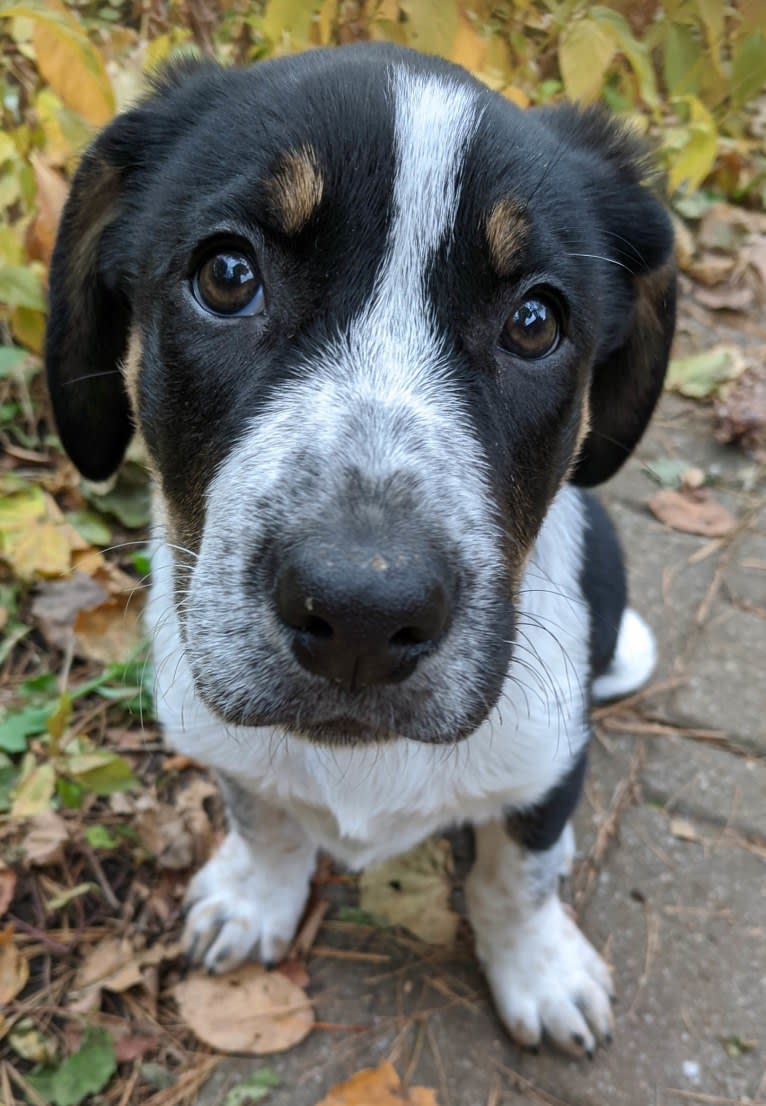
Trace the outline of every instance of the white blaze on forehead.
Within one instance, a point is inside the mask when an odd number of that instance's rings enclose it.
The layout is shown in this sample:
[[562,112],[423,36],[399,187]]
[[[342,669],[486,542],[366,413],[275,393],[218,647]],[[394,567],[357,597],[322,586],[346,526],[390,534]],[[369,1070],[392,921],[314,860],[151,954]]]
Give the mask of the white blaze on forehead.
[[479,118],[474,90],[463,85],[398,69],[394,71],[392,80],[395,112],[395,175],[393,205],[394,215],[389,237],[388,252],[376,291],[376,313],[401,313],[402,322],[412,318],[413,309],[425,307],[424,278],[427,264],[440,244],[452,234],[459,201],[459,183],[466,152]]

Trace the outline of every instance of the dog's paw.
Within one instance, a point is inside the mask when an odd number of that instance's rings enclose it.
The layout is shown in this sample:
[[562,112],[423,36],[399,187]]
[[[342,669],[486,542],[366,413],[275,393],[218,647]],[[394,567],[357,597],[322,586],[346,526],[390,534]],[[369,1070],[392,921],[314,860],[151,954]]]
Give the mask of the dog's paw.
[[597,1042],[610,1043],[613,1027],[612,1001],[613,991],[609,969],[566,912],[557,896],[553,895],[536,914],[520,927],[509,927],[502,935],[496,934],[482,949],[485,970],[501,1017],[513,1038],[523,1046],[534,1047],[540,1043],[543,1032],[557,1045],[572,1055],[593,1057]]
[[265,963],[275,963],[284,958],[295,932],[307,899],[313,857],[305,864],[286,863],[280,870],[268,855],[258,856],[237,833],[231,832],[215,855],[194,877],[187,892],[185,908],[186,914],[181,950],[189,963],[215,973],[228,971],[250,958],[256,957]]

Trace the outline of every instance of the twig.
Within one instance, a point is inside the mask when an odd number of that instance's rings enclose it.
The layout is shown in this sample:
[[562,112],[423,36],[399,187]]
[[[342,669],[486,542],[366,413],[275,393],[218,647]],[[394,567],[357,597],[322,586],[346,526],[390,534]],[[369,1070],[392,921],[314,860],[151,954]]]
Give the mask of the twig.
[[646,929],[646,937],[644,967],[638,982],[628,1013],[634,1013],[639,999],[648,980],[659,943],[659,920],[647,901],[644,906]]
[[[675,1088],[665,1088],[666,1093],[673,1094],[685,1099],[723,1106],[742,1106],[742,1098],[737,1099]],[[747,1106],[766,1106],[766,1102],[760,1102],[750,1101]]]
[[636,745],[627,775],[615,788],[609,810],[598,829],[594,843],[588,855],[580,865],[574,883],[574,905],[575,913],[579,914],[589,898],[600,864],[607,852],[613,837],[616,835],[622,815],[635,799],[639,780],[645,759],[645,743],[639,740]]
[[140,1073],[140,1063],[135,1063],[131,1074],[126,1083],[125,1088],[118,1102],[118,1106],[131,1106],[132,1095]]
[[24,1078],[9,1061],[5,1061],[5,1067],[11,1079],[16,1085],[27,1097],[33,1106],[49,1106],[46,1102],[40,1095]]
[[93,850],[85,841],[80,843],[80,848],[87,861],[110,907],[116,911],[120,911],[120,903],[113,891],[108,881],[98,858]]
[[[144,1106],[179,1106],[190,1095],[195,1095],[207,1079],[224,1058],[220,1056],[208,1056],[203,1059],[197,1067],[181,1074],[173,1087],[162,1090],[147,1100]],[[47,1106],[44,1102],[40,1106]]]
[[313,946],[322,924],[325,915],[329,909],[330,901],[323,899],[317,899],[296,936],[289,951],[287,959],[305,959]]
[[497,1061],[498,1068],[510,1081],[513,1088],[527,1094],[530,1098],[544,1106],[570,1106],[572,1105],[538,1087],[518,1072]]

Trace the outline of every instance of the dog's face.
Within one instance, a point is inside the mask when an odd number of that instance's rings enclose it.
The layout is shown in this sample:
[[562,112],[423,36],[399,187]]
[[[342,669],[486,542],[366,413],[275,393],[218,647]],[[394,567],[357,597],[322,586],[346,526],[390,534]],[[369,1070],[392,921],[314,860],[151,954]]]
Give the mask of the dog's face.
[[259,64],[246,72],[187,66],[168,73],[145,104],[114,122],[85,156],[68,203],[52,268],[48,363],[51,391],[64,444],[85,475],[102,478],[117,466],[135,421],[145,439],[157,481],[166,539],[177,548],[176,594],[183,639],[200,695],[225,720],[246,725],[280,725],[318,740],[381,739],[394,734],[428,742],[452,741],[473,731],[498,698],[513,649],[515,596],[524,565],[550,502],[564,480],[598,483],[618,467],[642,433],[661,386],[673,324],[672,234],[664,211],[641,183],[640,149],[598,112],[521,112],[453,66],[390,47],[352,47]]

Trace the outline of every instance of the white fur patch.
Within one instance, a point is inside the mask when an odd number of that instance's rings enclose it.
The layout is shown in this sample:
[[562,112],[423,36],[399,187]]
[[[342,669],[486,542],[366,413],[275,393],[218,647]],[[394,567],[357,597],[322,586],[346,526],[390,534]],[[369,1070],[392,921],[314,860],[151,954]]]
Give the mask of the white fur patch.
[[203,965],[211,972],[225,972],[256,953],[263,962],[276,962],[284,958],[293,937],[308,897],[309,881],[314,868],[316,849],[299,827],[285,813],[271,810],[259,802],[257,824],[258,843],[256,851],[237,831],[231,830],[219,850],[194,877],[187,892],[187,911],[182,944],[183,950],[192,963]]
[[560,1048],[577,1056],[593,1053],[597,1040],[609,1040],[613,1026],[610,998],[612,986],[608,968],[563,908],[557,892],[557,879],[568,844],[565,836],[546,854],[525,853],[510,839],[502,823],[495,822],[476,830],[477,859],[466,885],[466,896],[477,948],[501,1016],[511,1035],[522,1045],[536,1046],[544,1031]]
[[614,657],[607,671],[593,681],[592,696],[594,702],[604,702],[633,693],[646,683],[654,671],[657,661],[657,651],[654,637],[648,625],[635,610],[627,607],[622,616]]

